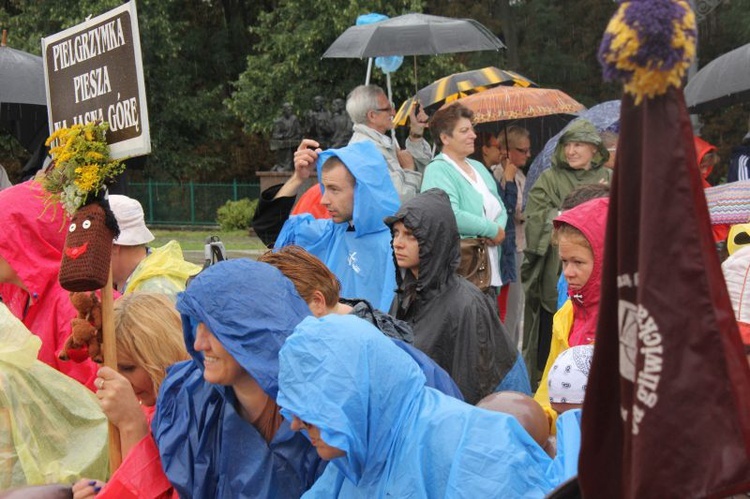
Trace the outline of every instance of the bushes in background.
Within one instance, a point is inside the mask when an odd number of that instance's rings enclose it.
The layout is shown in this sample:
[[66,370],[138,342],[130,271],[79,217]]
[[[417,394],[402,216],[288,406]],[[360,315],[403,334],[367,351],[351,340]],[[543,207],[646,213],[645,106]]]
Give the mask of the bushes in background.
[[221,231],[242,230],[247,230],[250,226],[251,220],[257,207],[258,199],[252,200],[245,198],[237,201],[228,201],[217,210],[217,223],[219,224]]

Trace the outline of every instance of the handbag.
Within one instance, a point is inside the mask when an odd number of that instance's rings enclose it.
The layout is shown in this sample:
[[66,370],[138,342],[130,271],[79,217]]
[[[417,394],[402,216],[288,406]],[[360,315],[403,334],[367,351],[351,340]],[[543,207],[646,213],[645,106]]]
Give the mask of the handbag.
[[491,277],[489,255],[486,241],[482,238],[465,238],[460,240],[460,247],[461,259],[457,272],[476,286],[483,292],[489,289]]

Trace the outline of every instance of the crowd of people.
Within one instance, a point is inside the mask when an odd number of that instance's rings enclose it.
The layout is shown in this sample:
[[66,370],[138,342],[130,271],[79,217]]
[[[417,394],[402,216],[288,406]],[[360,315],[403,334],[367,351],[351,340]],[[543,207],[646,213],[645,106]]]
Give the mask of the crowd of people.
[[[176,240],[156,249],[139,201],[118,194],[108,198],[121,232],[111,244],[117,368],[101,367],[85,357],[63,362],[58,356],[76,312],[57,279],[64,245],[66,216],[58,206],[44,206],[39,184],[31,181],[0,191],[0,384],[0,470],[0,489],[73,481],[72,497],[543,497],[577,473],[582,407],[596,337],[608,199],[618,135],[579,118],[570,124],[557,143],[550,165],[534,183],[524,204],[524,167],[534,151],[530,132],[517,124],[494,132],[474,130],[472,111],[457,103],[427,115],[413,109],[405,149],[389,134],[395,109],[381,88],[365,84],[352,90],[345,105],[354,129],[347,146],[322,150],[317,140],[301,139],[289,180],[262,193],[253,221],[254,230],[271,249],[257,260],[231,259],[203,268],[185,261]],[[750,344],[745,288],[750,265],[750,249],[739,248],[724,266],[745,344]],[[464,243],[477,240],[486,257],[486,286],[480,287],[463,273]],[[111,475],[106,468],[107,422],[118,429],[123,464]],[[695,138],[703,179],[717,160],[714,147]],[[423,135],[427,127],[438,151],[436,155]],[[43,416],[51,421],[43,426],[29,420]]]

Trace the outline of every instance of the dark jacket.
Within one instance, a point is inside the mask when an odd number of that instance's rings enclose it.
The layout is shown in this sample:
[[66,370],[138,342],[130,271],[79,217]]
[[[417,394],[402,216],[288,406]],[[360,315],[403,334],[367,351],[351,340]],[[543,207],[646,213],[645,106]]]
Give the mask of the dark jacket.
[[450,374],[461,390],[467,402],[474,404],[493,390],[513,366],[518,355],[489,298],[471,283],[456,273],[460,258],[458,230],[448,196],[440,189],[430,189],[405,203],[394,217],[385,220],[391,228],[396,221],[402,221],[407,228],[411,229],[419,244],[419,278],[415,280],[410,272],[397,272],[397,295],[390,310],[393,315],[410,323],[414,330],[414,345],[426,353]]
[[379,329],[382,333],[391,338],[396,345],[412,357],[415,362],[419,365],[426,378],[426,385],[458,399],[463,401],[463,396],[460,390],[448,373],[427,355],[412,345],[414,339],[411,325],[390,315],[373,308],[371,304],[365,300],[353,299],[340,299],[339,301],[353,307],[349,314],[356,316],[369,322]]

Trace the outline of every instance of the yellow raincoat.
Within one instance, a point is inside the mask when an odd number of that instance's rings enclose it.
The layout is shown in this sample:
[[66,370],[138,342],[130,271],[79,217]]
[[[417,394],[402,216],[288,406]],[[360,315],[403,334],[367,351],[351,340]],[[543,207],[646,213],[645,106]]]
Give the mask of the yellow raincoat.
[[38,360],[37,356],[42,341],[30,332],[8,309],[4,304],[0,303],[0,490],[18,486],[57,483],[71,483],[82,477],[104,479],[108,476],[107,433],[107,421],[92,392],[78,382]]
[[137,291],[142,292],[150,292],[166,294],[175,299],[178,292],[184,291],[188,277],[199,273],[202,267],[184,260],[182,249],[177,241],[172,240],[160,248],[152,248],[146,258],[140,262],[127,281],[123,292],[127,294]]
[[550,431],[552,435],[556,434],[556,425],[557,413],[551,406],[548,390],[548,379],[551,368],[560,353],[570,348],[569,341],[569,336],[574,320],[574,311],[572,303],[569,298],[554,316],[550,350],[545,366],[539,386],[533,398],[543,407],[550,424]]

